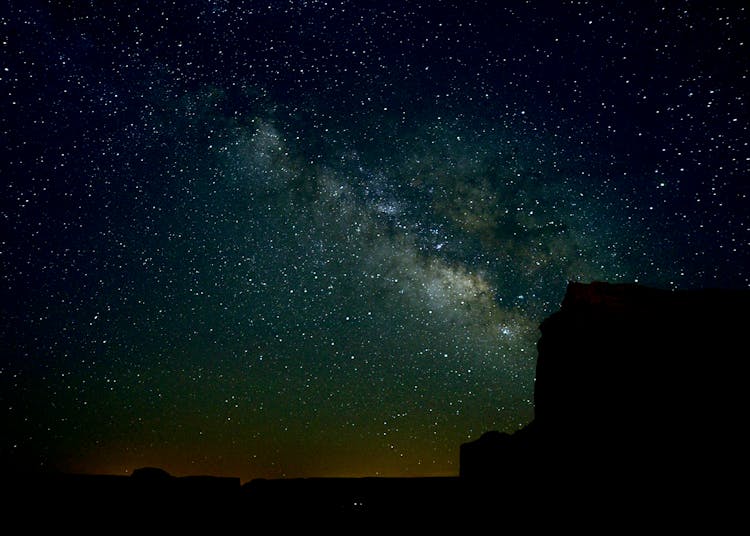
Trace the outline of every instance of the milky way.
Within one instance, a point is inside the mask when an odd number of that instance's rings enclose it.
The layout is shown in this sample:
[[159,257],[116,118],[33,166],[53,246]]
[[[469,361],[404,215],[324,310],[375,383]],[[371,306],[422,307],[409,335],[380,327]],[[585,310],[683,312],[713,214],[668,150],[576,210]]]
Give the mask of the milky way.
[[155,8],[77,5],[66,9],[44,2],[13,2],[2,16],[2,358],[0,374],[5,432],[1,443],[4,468],[127,473],[140,466],[160,466],[175,474],[228,474],[242,477],[457,474],[459,444],[491,429],[511,432],[531,421],[538,324],[558,308],[568,281],[636,281],[664,288],[747,287],[748,203],[746,10],[704,6],[598,7],[564,3],[554,8],[474,2],[285,2],[189,2]]

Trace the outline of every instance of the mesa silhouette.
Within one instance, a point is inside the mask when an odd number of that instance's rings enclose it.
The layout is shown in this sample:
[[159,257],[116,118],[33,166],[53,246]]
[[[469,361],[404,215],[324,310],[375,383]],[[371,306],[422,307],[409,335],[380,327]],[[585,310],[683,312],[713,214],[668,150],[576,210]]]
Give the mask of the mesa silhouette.
[[669,291],[636,285],[599,283],[570,283],[560,310],[541,323],[535,384],[535,419],[514,435],[489,432],[473,442],[461,445],[460,476],[492,491],[498,482],[517,482],[516,489],[524,489],[543,510],[573,512],[598,511],[602,515],[645,518],[658,513],[660,520],[706,517],[707,512],[725,511],[739,501],[728,482],[736,478],[747,445],[739,426],[744,414],[743,378],[740,366],[747,354],[743,331],[750,302],[749,291],[712,289]]

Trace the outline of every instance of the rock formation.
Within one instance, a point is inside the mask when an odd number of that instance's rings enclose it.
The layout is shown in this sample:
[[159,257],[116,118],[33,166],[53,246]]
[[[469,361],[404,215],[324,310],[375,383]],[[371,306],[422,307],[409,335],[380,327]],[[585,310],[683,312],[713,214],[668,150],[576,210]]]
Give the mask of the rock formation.
[[625,489],[639,489],[642,497],[654,498],[662,494],[689,500],[734,471],[743,452],[739,429],[743,405],[741,364],[747,354],[743,328],[750,303],[750,292],[717,290],[667,291],[632,285],[570,283],[560,310],[541,323],[535,387],[535,420],[515,435],[489,434],[461,447],[461,475],[469,479],[530,479],[549,493],[563,493],[575,483],[592,491],[587,497],[599,494],[624,500]]

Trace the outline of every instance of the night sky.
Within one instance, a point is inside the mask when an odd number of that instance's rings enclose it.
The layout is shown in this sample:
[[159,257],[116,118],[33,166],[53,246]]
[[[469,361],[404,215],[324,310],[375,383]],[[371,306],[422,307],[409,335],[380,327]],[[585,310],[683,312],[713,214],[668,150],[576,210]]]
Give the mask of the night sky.
[[83,2],[9,1],[0,8],[0,128],[0,399],[2,468],[126,474],[141,466],[159,466],[176,475],[209,474],[254,477],[457,475],[458,447],[488,430],[515,431],[533,419],[533,389],[539,321],[558,309],[568,281],[638,282],[662,288],[749,287],[749,10],[713,2],[564,2],[253,1]]

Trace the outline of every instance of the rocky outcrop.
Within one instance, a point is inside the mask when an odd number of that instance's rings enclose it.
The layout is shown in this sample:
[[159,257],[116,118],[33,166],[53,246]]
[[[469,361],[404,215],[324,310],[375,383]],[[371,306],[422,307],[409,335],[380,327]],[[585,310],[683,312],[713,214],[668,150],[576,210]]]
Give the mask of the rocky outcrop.
[[535,390],[535,420],[527,428],[511,436],[488,435],[461,447],[461,475],[470,478],[507,478],[511,467],[524,466],[524,478],[532,477],[543,486],[553,482],[583,482],[592,489],[612,491],[634,483],[654,489],[685,490],[710,482],[718,472],[730,473],[741,454],[740,424],[744,405],[742,368],[747,352],[744,331],[750,300],[748,291],[701,290],[691,291],[668,291],[632,285],[570,283],[560,310],[541,323]]

